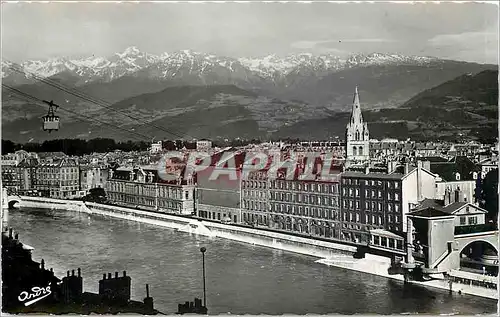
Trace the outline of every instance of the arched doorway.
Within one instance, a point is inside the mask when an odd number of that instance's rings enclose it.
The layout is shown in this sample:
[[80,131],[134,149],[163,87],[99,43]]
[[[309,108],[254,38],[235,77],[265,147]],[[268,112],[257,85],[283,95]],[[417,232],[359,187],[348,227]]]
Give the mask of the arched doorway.
[[474,273],[494,276],[498,276],[498,249],[488,241],[478,240],[466,245],[460,252],[460,270],[467,271]]

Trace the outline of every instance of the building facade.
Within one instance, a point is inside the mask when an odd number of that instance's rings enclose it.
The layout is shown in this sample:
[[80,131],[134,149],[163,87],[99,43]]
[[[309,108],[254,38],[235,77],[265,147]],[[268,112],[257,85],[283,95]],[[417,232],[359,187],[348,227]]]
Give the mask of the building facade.
[[79,167],[76,160],[69,158],[55,159],[50,163],[43,163],[37,166],[36,177],[33,182],[33,186],[37,191],[41,192],[43,196],[54,198],[61,198],[63,199],[79,197],[79,187],[80,183],[79,178]]
[[270,208],[269,201],[270,194],[269,189],[269,184],[266,171],[253,171],[243,177],[241,181],[241,198],[242,220],[243,223],[248,225],[269,226],[269,213]]
[[340,234],[341,222],[339,200],[340,202],[340,192],[338,180],[333,180],[326,182],[320,181],[288,180],[283,178],[269,181],[269,217],[267,221],[269,226],[275,229],[324,238],[331,239],[340,239]]
[[92,164],[87,165],[80,165],[80,190],[88,192],[90,189],[99,188],[105,188],[105,185],[108,178],[108,174],[109,170],[106,166],[102,165]]
[[135,168],[119,168],[109,173],[109,178],[105,185],[106,195],[109,202],[123,206],[143,208],[161,212],[177,214],[190,215],[194,214],[194,203],[195,187],[192,179],[172,181],[170,182],[162,180],[158,175],[157,170],[153,168],[147,168],[137,167]]

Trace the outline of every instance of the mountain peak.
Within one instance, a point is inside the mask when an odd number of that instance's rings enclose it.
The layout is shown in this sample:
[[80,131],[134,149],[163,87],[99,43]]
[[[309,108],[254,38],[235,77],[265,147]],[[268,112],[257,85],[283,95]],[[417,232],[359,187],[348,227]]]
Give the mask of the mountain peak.
[[135,46],[129,46],[131,47],[127,47],[122,53],[117,53],[115,54],[122,58],[126,56],[133,55],[137,55],[142,52]]

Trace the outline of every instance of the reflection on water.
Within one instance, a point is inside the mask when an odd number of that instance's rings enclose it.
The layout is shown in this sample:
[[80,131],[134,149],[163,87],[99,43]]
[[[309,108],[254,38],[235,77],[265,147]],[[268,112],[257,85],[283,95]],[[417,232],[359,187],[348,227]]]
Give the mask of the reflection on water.
[[145,296],[145,283],[149,284],[156,308],[165,313],[175,313],[178,304],[202,295],[201,255],[199,248],[206,245],[207,302],[210,314],[231,312],[232,314],[335,313],[345,314],[362,313],[384,314],[414,312],[434,314],[441,313],[458,313],[467,314],[492,313],[496,311],[496,301],[477,297],[455,294],[451,295],[446,291],[428,289],[417,286],[406,286],[399,282],[375,276],[314,263],[316,258],[220,239],[193,235],[147,224],[75,212],[35,209],[22,209],[9,211],[9,225],[19,232],[21,241],[34,247],[34,259],[39,262],[43,256],[47,267],[53,267],[56,274],[62,276],[69,270],[81,267],[85,290],[98,292],[98,281],[104,273],[126,270],[128,275],[132,277],[132,298],[142,300]]

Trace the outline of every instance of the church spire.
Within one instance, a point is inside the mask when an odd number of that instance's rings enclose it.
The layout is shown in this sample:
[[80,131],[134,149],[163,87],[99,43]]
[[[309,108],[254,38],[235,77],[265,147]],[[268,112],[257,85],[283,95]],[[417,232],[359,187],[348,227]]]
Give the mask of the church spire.
[[351,122],[354,123],[362,123],[362,115],[361,111],[359,97],[358,88],[356,85],[355,89],[355,93],[354,95],[352,108],[351,115]]
[[353,106],[357,106],[359,109],[360,104],[359,101],[358,86],[355,86],[355,92],[353,102]]

